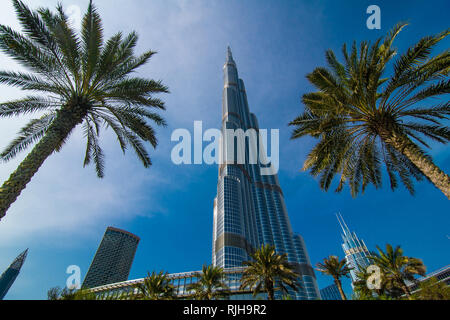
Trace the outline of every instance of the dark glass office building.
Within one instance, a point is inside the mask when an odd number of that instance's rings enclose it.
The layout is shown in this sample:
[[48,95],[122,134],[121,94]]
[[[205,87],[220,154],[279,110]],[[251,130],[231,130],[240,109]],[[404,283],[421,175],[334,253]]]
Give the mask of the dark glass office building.
[[332,284],[332,285],[326,287],[320,290],[320,293],[322,300],[342,300],[339,290],[336,284]]
[[89,269],[85,277],[82,287],[85,288],[91,288],[108,284],[125,281],[128,279],[129,274],[135,254],[140,238],[129,232],[119,229],[111,227],[108,227],[99,246]]
[[0,280],[0,300],[3,300],[7,293],[19,274],[27,256],[28,250],[27,248],[26,250],[19,255],[12,263],[6,271],[1,275]]
[[[299,292],[289,292],[292,299],[320,299],[320,295],[317,285],[314,271],[311,265],[303,238],[299,235],[293,233],[285,205],[283,193],[276,173],[268,174],[263,174],[263,170],[268,168],[258,159],[257,163],[250,161],[249,153],[250,147],[244,145],[245,153],[245,162],[240,164],[237,158],[230,162],[229,156],[225,154],[235,147],[235,157],[237,154],[236,147],[239,143],[225,138],[221,146],[222,161],[219,167],[217,190],[217,196],[214,200],[212,261],[214,265],[226,268],[241,267],[243,262],[250,259],[249,254],[263,244],[274,245],[277,253],[282,254],[286,253],[290,262],[302,276],[299,280],[301,287]],[[222,115],[222,136],[226,137],[226,129],[246,131],[252,129],[257,132],[260,130],[256,116],[249,110],[244,82],[239,78],[237,68],[229,47],[224,68],[224,81]]]

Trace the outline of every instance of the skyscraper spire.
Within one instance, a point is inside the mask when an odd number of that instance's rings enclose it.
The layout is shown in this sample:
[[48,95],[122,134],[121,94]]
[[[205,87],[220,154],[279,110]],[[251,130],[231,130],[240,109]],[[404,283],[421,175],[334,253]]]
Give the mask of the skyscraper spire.
[[10,267],[16,270],[20,270],[23,265],[24,262],[27,256],[29,248],[28,250],[28,248],[20,254],[13,262]]
[[16,279],[22,267],[27,256],[28,250],[27,248],[26,250],[19,255],[15,259],[11,264],[7,270],[1,275],[0,280],[0,300],[2,300]]
[[345,222],[345,221],[340,213],[336,213],[336,216],[343,232],[344,234],[344,236],[348,236],[350,233],[350,231],[348,227]]
[[227,57],[226,62],[234,62],[231,49],[229,44],[227,47]]
[[352,280],[352,287],[355,282],[359,280],[357,274],[362,271],[362,269],[370,265],[369,256],[370,254],[364,242],[358,238],[355,232],[351,232],[340,213],[336,214],[339,223],[342,229],[344,234],[342,236],[343,241],[342,246],[345,256],[346,261],[348,266],[352,268],[350,272],[350,276]]

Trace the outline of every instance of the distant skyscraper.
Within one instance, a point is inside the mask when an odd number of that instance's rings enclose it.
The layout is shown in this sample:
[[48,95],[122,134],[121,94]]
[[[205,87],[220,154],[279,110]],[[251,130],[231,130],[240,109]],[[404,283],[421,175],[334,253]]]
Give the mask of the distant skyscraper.
[[345,254],[345,258],[348,266],[353,268],[350,273],[352,284],[358,280],[357,274],[361,271],[361,268],[367,268],[371,264],[369,258],[370,253],[365,244],[363,240],[360,240],[357,236],[355,232],[350,232],[350,231],[341,215],[337,214],[337,218],[343,232],[343,234],[341,234],[343,241],[342,247]]
[[[302,276],[299,280],[302,285],[298,293],[290,292],[291,297],[298,299],[320,299],[320,294],[318,289],[314,272],[310,262],[305,244],[301,236],[293,233],[285,205],[283,193],[278,181],[277,174],[267,175],[261,175],[263,166],[259,161],[255,164],[249,164],[249,148],[245,147],[245,163],[241,164],[237,161],[220,164],[217,191],[217,196],[214,201],[213,228],[213,239],[212,260],[214,265],[225,268],[240,267],[244,261],[250,260],[249,254],[263,244],[274,245],[278,254],[286,253],[289,261]],[[259,130],[257,118],[249,109],[244,83],[238,76],[237,68],[229,47],[226,62],[223,68],[224,74],[222,133],[225,138],[225,129],[241,129],[245,132],[249,129]],[[221,153],[227,152],[232,149],[229,144],[234,142],[225,140]],[[237,144],[234,144],[236,157]]]
[[0,300],[2,300],[5,296],[12,285],[16,279],[24,263],[27,256],[28,250],[27,248],[26,250],[19,255],[12,263],[6,271],[1,275],[0,280]]
[[117,282],[124,281],[128,279],[129,274],[135,254],[140,238],[133,234],[123,230],[111,227],[108,227],[99,246],[94,258],[84,280],[82,287],[85,288],[90,288]]
[[339,290],[336,284],[332,284],[332,285],[326,287],[320,290],[320,293],[322,300],[342,300]]

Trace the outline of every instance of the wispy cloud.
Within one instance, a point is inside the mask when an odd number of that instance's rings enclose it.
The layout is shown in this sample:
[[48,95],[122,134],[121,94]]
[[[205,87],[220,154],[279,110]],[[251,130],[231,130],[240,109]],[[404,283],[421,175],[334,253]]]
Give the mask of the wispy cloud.
[[[106,135],[104,143],[105,149],[108,154],[106,178],[102,179],[97,178],[92,167],[82,169],[82,157],[84,148],[83,139],[81,132],[76,132],[62,151],[54,154],[47,160],[16,202],[12,206],[0,225],[0,246],[6,246],[24,238],[74,236],[82,236],[91,231],[100,224],[111,224],[123,222],[138,216],[150,217],[155,214],[164,213],[164,209],[160,207],[152,191],[164,187],[169,187],[170,181],[157,170],[145,170],[131,153],[125,157],[120,153],[111,136]],[[6,179],[8,174],[20,159],[0,168],[0,177],[2,181]],[[150,210],[146,205],[149,201],[154,202]]]
[[72,26],[77,30],[81,30],[82,16],[81,10],[80,6],[76,5],[71,5],[69,6],[68,6],[66,11],[69,18],[69,22],[71,26]]

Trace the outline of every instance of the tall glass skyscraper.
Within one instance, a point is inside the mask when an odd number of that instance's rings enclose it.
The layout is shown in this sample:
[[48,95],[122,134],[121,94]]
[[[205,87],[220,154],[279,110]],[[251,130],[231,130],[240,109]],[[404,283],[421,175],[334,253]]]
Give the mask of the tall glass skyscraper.
[[[256,164],[251,164],[249,160],[249,148],[246,143],[245,150],[245,163],[239,164],[237,160],[229,162],[225,161],[219,166],[217,196],[214,200],[213,221],[213,237],[212,260],[214,265],[226,268],[240,267],[244,261],[250,260],[249,254],[263,244],[274,245],[278,254],[287,253],[288,261],[294,265],[301,276],[299,280],[302,286],[299,292],[290,292],[291,297],[297,299],[320,299],[320,295],[317,285],[314,271],[311,265],[303,238],[299,235],[293,233],[287,212],[282,191],[279,184],[277,174],[263,175],[261,170],[266,167],[258,160]],[[238,76],[237,66],[228,47],[227,57],[224,67],[224,83],[222,113],[222,136],[226,137],[226,129],[241,129],[245,132],[249,129],[259,130],[257,118],[249,109],[244,83]],[[222,157],[230,148],[230,142],[234,147],[234,155],[237,156],[238,143],[225,139],[222,145]]]
[[0,280],[0,300],[3,300],[7,293],[19,274],[27,256],[28,250],[29,249],[27,249],[18,256],[16,258],[5,272],[1,275]]
[[370,253],[365,244],[363,240],[360,240],[357,236],[355,232],[351,232],[340,214],[336,214],[337,218],[340,225],[343,233],[341,235],[343,242],[342,247],[345,254],[345,258],[349,267],[353,268],[350,273],[352,284],[358,280],[357,274],[361,271],[362,268],[367,268],[371,264],[369,259]]
[[135,254],[140,238],[137,236],[127,231],[111,227],[108,227],[99,246],[89,269],[85,277],[82,287],[85,288],[91,288],[108,284],[125,281],[128,279],[129,274]]

